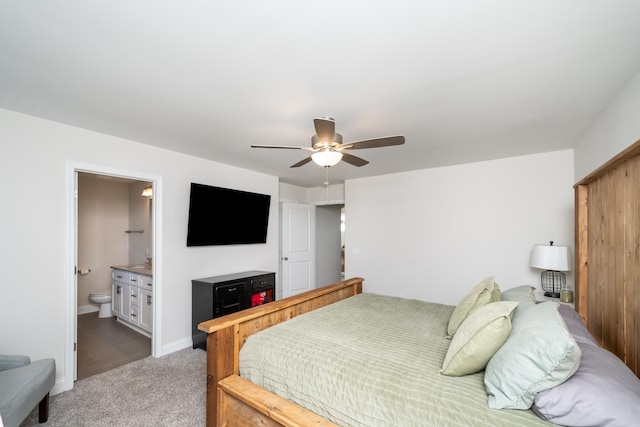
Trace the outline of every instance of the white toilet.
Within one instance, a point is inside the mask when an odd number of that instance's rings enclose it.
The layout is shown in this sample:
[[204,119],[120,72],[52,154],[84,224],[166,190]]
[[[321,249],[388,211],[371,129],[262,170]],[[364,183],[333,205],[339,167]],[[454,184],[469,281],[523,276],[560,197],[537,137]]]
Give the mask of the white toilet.
[[110,291],[105,293],[89,293],[89,300],[92,302],[100,305],[98,316],[99,318],[103,318],[112,317],[112,312],[111,307],[112,295]]

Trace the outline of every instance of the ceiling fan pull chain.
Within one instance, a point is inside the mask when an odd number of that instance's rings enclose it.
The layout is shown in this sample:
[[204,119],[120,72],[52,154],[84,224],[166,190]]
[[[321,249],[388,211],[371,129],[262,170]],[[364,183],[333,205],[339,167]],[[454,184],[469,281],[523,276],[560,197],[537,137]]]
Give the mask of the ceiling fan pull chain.
[[325,184],[326,188],[326,205],[330,204],[329,203],[329,167],[325,167],[326,171],[326,180],[324,184]]

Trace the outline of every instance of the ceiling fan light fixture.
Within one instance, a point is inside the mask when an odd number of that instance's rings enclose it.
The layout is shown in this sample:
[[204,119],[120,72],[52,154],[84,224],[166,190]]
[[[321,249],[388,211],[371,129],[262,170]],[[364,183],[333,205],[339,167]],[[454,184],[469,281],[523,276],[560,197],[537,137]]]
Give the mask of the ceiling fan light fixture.
[[325,167],[330,167],[335,165],[340,162],[343,156],[341,152],[336,151],[332,150],[323,150],[315,153],[311,155],[313,161],[320,166]]
[[404,144],[405,138],[401,135],[361,140],[344,144],[341,134],[335,132],[335,121],[330,118],[315,118],[314,123],[316,134],[311,137],[311,147],[294,146],[284,145],[260,145],[252,144],[251,147],[256,148],[285,149],[292,149],[309,151],[315,153],[310,156],[303,159],[290,166],[290,168],[297,168],[313,161],[318,165],[327,168],[335,165],[341,161],[357,167],[364,166],[370,162],[346,152],[352,150],[386,147]]

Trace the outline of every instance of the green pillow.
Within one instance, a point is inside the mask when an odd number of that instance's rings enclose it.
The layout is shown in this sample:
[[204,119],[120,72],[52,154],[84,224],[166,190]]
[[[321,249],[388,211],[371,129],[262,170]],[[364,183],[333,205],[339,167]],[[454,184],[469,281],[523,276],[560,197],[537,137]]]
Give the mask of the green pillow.
[[477,308],[494,301],[500,301],[500,289],[491,276],[485,279],[474,287],[467,293],[456,307],[449,320],[447,331],[449,336],[453,336],[466,317]]
[[510,336],[488,363],[485,370],[484,382],[488,397],[488,407],[495,409],[527,409],[531,407],[538,392],[551,388],[562,383],[573,375],[579,367],[581,355],[580,348],[568,330],[557,309],[557,303],[545,302],[534,306],[514,317]]
[[484,369],[487,363],[497,350],[502,346],[509,336],[511,329],[511,317],[519,302],[509,301],[490,303],[478,308],[469,315],[460,326],[453,338],[445,357],[442,368],[439,372],[444,375],[453,376],[461,376],[475,373]]

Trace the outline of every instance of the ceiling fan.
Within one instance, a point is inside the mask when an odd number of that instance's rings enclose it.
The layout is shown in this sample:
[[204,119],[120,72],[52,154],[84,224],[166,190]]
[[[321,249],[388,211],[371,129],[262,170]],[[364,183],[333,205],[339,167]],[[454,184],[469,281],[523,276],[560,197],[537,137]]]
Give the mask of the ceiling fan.
[[314,154],[292,165],[291,168],[300,167],[312,161],[321,166],[325,167],[329,167],[333,166],[342,160],[352,165],[359,167],[363,166],[369,163],[368,161],[356,156],[346,153],[347,150],[364,149],[400,145],[404,144],[405,140],[404,136],[394,136],[377,138],[347,143],[343,143],[342,135],[335,131],[335,120],[330,117],[314,118],[314,124],[316,133],[311,139],[311,147],[278,145],[250,145],[254,148],[297,149],[308,151]]

